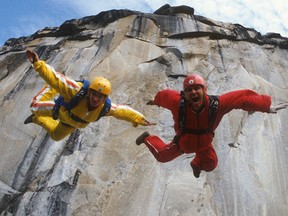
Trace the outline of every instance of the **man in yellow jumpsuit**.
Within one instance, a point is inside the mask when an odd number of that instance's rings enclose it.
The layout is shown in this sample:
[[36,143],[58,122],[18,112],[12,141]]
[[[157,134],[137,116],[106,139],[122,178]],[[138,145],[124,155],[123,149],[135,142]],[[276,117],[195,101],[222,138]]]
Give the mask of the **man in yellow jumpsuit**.
[[[64,106],[61,105],[57,116],[58,119],[53,118],[53,110],[55,103],[54,98],[61,95],[67,104],[77,93],[83,85],[83,82],[78,82],[71,79],[58,72],[56,72],[54,68],[42,61],[34,51],[27,50],[26,53],[28,59],[43,80],[47,83],[33,99],[30,106],[32,114],[24,122],[24,124],[35,123],[39,125],[45,129],[53,140],[57,141],[61,140],[78,128],[84,128],[90,123],[98,120],[100,114],[111,91],[111,85],[109,81],[102,77],[95,77],[91,82],[88,88],[88,92],[71,110],[67,110]],[[135,127],[139,125],[148,126],[155,124],[148,122],[142,114],[128,106],[122,105],[117,105],[112,103],[109,111],[106,115],[115,117],[132,123]]]

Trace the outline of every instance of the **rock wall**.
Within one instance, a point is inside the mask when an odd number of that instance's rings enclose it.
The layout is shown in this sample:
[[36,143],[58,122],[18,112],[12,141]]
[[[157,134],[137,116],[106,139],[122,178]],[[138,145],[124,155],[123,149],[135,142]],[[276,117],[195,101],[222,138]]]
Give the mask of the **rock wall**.
[[[288,200],[287,196],[288,184],[288,141],[286,135],[288,127],[288,110],[282,110],[278,114],[250,113],[239,110],[232,111],[224,117],[218,128],[213,142],[219,158],[219,166],[213,171],[208,173],[202,172],[199,179],[195,179],[189,165],[194,155],[184,155],[169,163],[161,164],[156,161],[144,145],[136,146],[134,141],[145,129],[169,142],[174,135],[171,114],[165,109],[144,105],[159,90],[166,88],[181,90],[183,80],[186,75],[193,72],[199,73],[207,80],[208,94],[220,94],[231,90],[247,88],[272,96],[274,104],[288,101],[287,83],[288,79],[288,39],[274,33],[263,35],[253,29],[246,28],[238,24],[224,23],[195,15],[193,9],[185,6],[173,7],[165,5],[153,14],[147,14],[135,11],[123,10],[113,10],[77,20],[68,20],[59,27],[43,29],[28,37],[8,40],[0,50],[0,129],[0,199],[0,215],[54,215],[148,216],[233,215],[278,215],[283,216],[288,214]],[[48,137],[44,130],[35,124],[24,125],[23,121],[30,114],[29,107],[32,98],[44,84],[27,60],[25,54],[25,48],[34,49],[41,58],[58,70],[75,79],[104,76],[112,82],[112,101],[119,104],[126,104],[140,111],[149,119],[158,122],[156,126],[135,128],[129,123],[110,117],[103,118],[84,129],[79,130],[63,141],[55,142]]]

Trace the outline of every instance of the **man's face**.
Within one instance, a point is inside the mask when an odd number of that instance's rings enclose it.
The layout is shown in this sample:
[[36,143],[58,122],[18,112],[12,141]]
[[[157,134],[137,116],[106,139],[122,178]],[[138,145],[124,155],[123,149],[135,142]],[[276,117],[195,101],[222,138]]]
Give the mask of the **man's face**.
[[204,102],[204,98],[205,94],[204,87],[201,85],[192,85],[190,86],[189,86],[184,90],[186,99],[188,103],[193,107],[191,108],[195,111],[198,111],[202,106]]
[[104,103],[105,100],[107,96],[96,91],[92,89],[89,89],[89,101],[90,105],[92,108],[96,108],[103,103]]

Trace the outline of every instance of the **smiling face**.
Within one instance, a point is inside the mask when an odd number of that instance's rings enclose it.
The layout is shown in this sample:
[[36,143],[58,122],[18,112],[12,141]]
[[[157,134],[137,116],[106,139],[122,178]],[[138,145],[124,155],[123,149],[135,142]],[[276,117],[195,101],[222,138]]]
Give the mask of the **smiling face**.
[[192,107],[193,111],[197,112],[198,111],[201,109],[204,103],[205,95],[205,90],[203,86],[201,85],[191,85],[184,89],[186,100]]
[[89,95],[88,93],[89,101],[89,105],[92,109],[96,108],[103,103],[104,103],[105,100],[107,96],[92,89],[89,89]]

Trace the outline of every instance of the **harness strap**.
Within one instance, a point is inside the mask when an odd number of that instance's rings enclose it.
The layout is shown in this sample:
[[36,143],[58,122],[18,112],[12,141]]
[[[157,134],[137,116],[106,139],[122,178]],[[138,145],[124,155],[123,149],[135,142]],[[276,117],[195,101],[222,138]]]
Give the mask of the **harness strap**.
[[182,131],[182,133],[188,133],[197,135],[206,134],[210,132],[209,128],[203,129],[197,129],[183,128]]
[[79,117],[75,115],[69,110],[69,115],[74,121],[79,122],[84,124],[88,124],[90,122],[87,122]]
[[67,127],[71,127],[74,128],[74,127],[66,123],[62,122],[61,123],[61,124]]
[[218,106],[219,105],[218,96],[213,95],[209,95],[209,102],[210,100],[209,105],[209,129],[213,134],[214,137],[213,125],[215,121],[217,116]]
[[97,119],[95,120],[97,121],[102,117],[106,116],[109,112],[111,108],[111,100],[108,96],[105,101],[104,107],[102,109]]
[[180,92],[181,98],[179,104],[178,115],[179,121],[178,119],[179,127],[179,128],[183,128],[185,124],[186,109],[185,105],[186,106],[185,96],[184,91],[182,91]]
[[76,106],[83,97],[87,95],[88,90],[90,83],[88,80],[84,80],[80,81],[83,82],[83,85],[79,91],[71,98],[69,102],[65,104],[65,108],[69,110],[70,110]]

